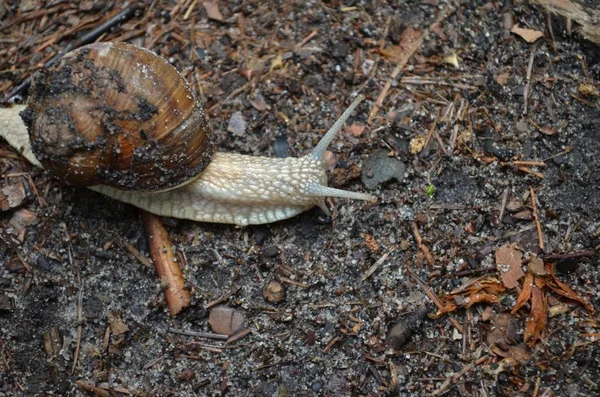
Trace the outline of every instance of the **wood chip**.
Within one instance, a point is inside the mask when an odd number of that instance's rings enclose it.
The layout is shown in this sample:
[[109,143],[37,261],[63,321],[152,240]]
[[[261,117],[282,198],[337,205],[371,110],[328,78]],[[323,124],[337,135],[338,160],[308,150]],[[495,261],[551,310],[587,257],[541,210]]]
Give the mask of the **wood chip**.
[[539,38],[543,37],[543,32],[538,31],[530,29],[522,28],[517,25],[515,25],[511,30],[511,32],[516,34],[522,38],[526,41],[530,43],[536,42]]
[[222,22],[224,18],[223,17],[220,11],[217,3],[213,3],[213,2],[208,1],[203,3],[203,6],[207,13],[208,18],[219,22]]
[[518,280],[525,275],[521,268],[522,258],[522,253],[517,248],[515,243],[511,244],[505,244],[496,251],[496,264],[497,268],[500,272],[502,281],[506,288],[512,289],[518,286]]

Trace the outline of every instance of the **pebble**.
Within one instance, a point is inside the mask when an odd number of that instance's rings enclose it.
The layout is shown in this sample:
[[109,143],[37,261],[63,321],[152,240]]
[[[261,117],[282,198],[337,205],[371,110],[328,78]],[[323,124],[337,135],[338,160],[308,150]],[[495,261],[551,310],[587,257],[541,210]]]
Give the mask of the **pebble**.
[[285,299],[285,290],[283,285],[279,282],[275,280],[271,280],[264,288],[263,291],[263,295],[266,300],[271,303],[282,303]]
[[247,123],[244,117],[241,112],[235,112],[231,117],[228,124],[227,131],[237,136],[243,136],[247,125]]
[[374,189],[381,183],[395,179],[399,182],[403,180],[406,167],[402,162],[392,157],[388,157],[386,150],[380,150],[370,155],[363,165],[361,173],[361,179],[367,189]]
[[225,306],[217,306],[210,311],[208,322],[213,332],[218,334],[231,335],[240,330],[244,325],[246,319],[243,314],[235,309]]

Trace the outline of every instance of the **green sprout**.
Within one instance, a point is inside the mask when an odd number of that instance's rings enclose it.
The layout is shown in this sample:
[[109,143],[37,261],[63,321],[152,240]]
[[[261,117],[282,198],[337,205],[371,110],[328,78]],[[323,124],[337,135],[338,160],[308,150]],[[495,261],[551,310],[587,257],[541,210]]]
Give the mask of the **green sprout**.
[[435,194],[436,190],[435,186],[432,184],[430,184],[426,186],[425,190],[426,196],[430,198]]

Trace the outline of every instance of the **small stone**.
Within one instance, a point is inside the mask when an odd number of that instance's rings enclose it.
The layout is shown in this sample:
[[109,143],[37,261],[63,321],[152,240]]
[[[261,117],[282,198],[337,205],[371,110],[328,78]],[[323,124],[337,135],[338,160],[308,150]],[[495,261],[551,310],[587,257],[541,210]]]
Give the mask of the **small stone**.
[[279,137],[278,135],[272,145],[273,149],[274,156],[278,158],[285,158],[289,157],[289,146],[288,137],[284,135],[280,135]]
[[10,273],[23,273],[25,272],[25,268],[21,261],[18,257],[15,257],[7,262],[6,265],[6,270]]
[[271,245],[266,247],[262,250],[263,255],[267,257],[272,257],[270,258],[276,257],[279,253],[280,252],[278,247],[275,245]]
[[5,294],[0,294],[0,312],[5,311],[10,311],[12,308],[12,303],[10,297]]
[[349,46],[343,42],[339,41],[337,41],[334,45],[332,53],[333,58],[344,58],[348,52],[349,50]]
[[374,189],[381,183],[395,179],[399,182],[403,180],[406,167],[402,162],[392,157],[388,157],[386,150],[380,150],[369,156],[369,158],[364,162],[361,173],[361,179],[366,187],[369,189]]
[[264,288],[263,291],[263,295],[268,302],[273,303],[282,303],[285,299],[285,290],[283,285],[279,282],[275,280],[271,280]]
[[245,316],[235,309],[225,306],[217,306],[210,311],[208,322],[212,330],[217,334],[230,335],[234,334],[242,328],[245,322]]
[[227,131],[237,136],[242,136],[244,135],[247,124],[246,120],[241,112],[235,112],[231,117],[228,124]]
[[513,198],[507,203],[506,208],[508,211],[513,213],[518,212],[524,209],[525,208],[522,202]]
[[528,125],[526,121],[525,120],[521,120],[516,123],[516,130],[522,133],[527,131],[528,129]]
[[16,182],[16,183],[9,185],[0,188],[0,211],[5,211],[17,207],[22,203],[26,196],[26,193],[23,184],[20,182]]
[[20,209],[14,213],[10,221],[11,226],[13,226],[18,234],[25,230],[27,226],[34,225],[38,223],[37,215],[33,212],[26,209]]
[[520,220],[525,220],[529,221],[533,219],[533,214],[531,210],[522,210],[513,215],[514,218]]
[[386,337],[386,345],[389,346],[395,350],[398,350],[402,348],[410,338],[415,331],[421,326],[423,319],[427,313],[427,309],[425,305],[421,305],[413,315],[404,318],[395,324],[389,331]]

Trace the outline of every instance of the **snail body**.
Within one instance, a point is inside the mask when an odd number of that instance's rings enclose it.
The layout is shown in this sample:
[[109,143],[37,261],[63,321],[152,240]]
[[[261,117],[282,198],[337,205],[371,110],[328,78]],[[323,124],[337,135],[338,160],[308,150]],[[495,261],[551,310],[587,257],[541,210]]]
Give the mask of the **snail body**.
[[212,133],[198,100],[181,75],[162,58],[146,50],[124,43],[96,43],[68,53],[55,66],[44,72],[36,83],[27,108],[16,106],[0,110],[0,134],[32,163],[43,167],[63,181],[88,188],[159,215],[208,222],[242,225],[267,223],[289,218],[318,205],[327,213],[323,197],[338,197],[374,201],[375,197],[368,194],[341,190],[328,187],[323,158],[324,151],[363,97],[358,97],[336,122],[310,154],[299,158],[270,158],[215,152]]

